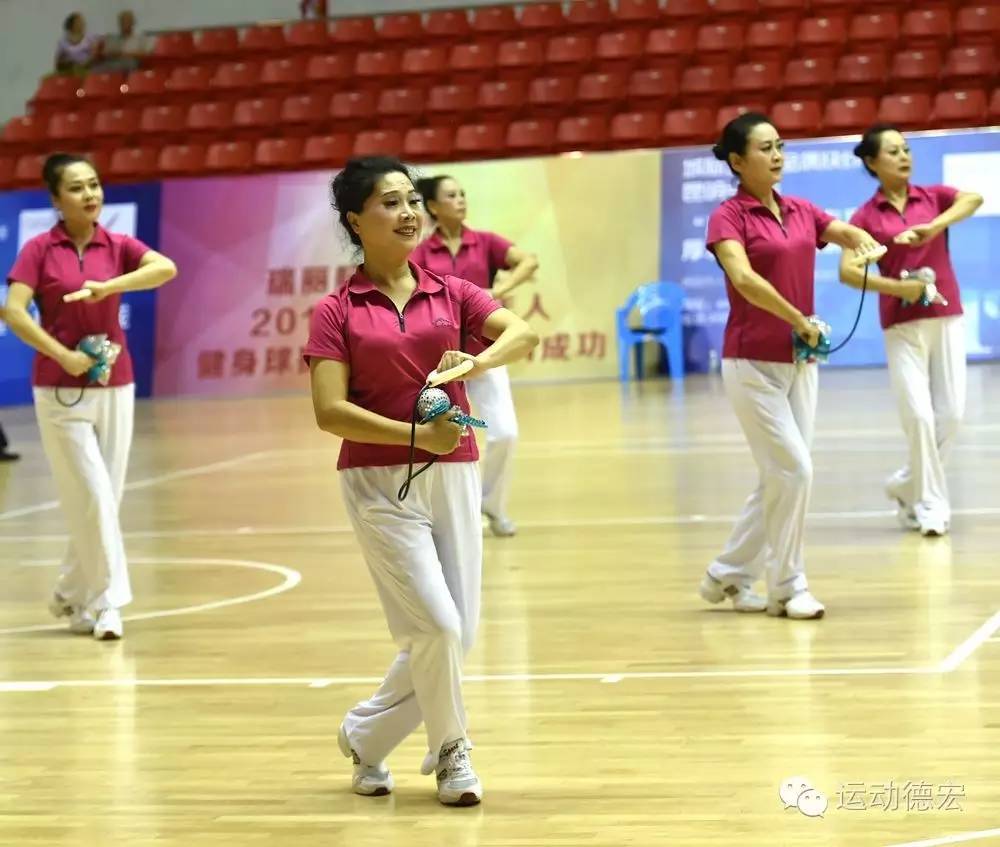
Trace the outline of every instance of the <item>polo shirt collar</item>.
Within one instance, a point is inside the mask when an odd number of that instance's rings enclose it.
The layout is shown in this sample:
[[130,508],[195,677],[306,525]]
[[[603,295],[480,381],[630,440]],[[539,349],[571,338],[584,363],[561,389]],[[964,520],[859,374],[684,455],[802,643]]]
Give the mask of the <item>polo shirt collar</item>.
[[[880,186],[873,196],[872,200],[875,205],[882,208],[891,207],[892,205],[889,200],[885,195]],[[908,202],[919,198],[919,194],[912,183],[908,183],[907,188],[907,200]]]
[[[411,262],[409,266],[417,281],[417,285],[414,294],[420,292],[428,294],[435,294],[443,289],[443,283],[435,276]],[[348,284],[348,288],[351,293],[358,294],[365,294],[377,290],[374,284],[365,274],[360,265]]]
[[[766,206],[756,197],[749,192],[742,185],[738,187],[735,199],[743,206],[748,209],[762,209],[769,212]],[[783,196],[774,190],[773,194],[781,211],[783,216],[790,212],[795,211],[795,206],[787,201]]]
[[[431,235],[425,241],[427,248],[436,251],[449,249],[443,240],[439,230],[435,229]],[[461,229],[461,246],[466,247],[474,246],[477,242],[476,232],[464,226]]]
[[[50,229],[49,233],[52,244],[57,244],[66,243],[75,247],[75,243],[66,229],[63,221],[60,220]],[[87,246],[95,245],[104,246],[110,246],[110,239],[106,230],[98,223],[96,223],[93,237]]]

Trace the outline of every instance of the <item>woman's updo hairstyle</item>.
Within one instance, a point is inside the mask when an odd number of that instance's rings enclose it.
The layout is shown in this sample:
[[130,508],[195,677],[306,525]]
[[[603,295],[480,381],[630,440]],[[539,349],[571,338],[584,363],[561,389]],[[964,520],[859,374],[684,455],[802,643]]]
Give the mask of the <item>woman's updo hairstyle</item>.
[[333,209],[338,213],[340,222],[353,244],[358,247],[363,246],[360,239],[348,220],[348,213],[360,214],[379,180],[388,173],[401,173],[412,181],[412,176],[408,167],[396,158],[384,156],[369,156],[350,159],[343,170],[334,177],[331,184],[331,201]]
[[745,155],[750,135],[759,124],[771,124],[770,120],[765,114],[754,112],[747,112],[729,121],[724,127],[719,142],[712,147],[712,153],[718,160],[726,162],[731,171],[735,174],[729,159],[731,154]]

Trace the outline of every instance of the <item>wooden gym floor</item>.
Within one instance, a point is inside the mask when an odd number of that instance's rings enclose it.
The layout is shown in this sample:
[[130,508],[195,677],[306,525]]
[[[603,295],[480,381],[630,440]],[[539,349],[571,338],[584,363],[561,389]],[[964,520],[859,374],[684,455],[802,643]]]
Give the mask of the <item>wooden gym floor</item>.
[[[476,809],[446,809],[436,804],[432,779],[418,774],[424,739],[418,733],[390,759],[398,786],[392,798],[364,799],[349,792],[349,764],[336,752],[335,733],[344,710],[371,690],[395,653],[345,517],[334,470],[337,443],[314,429],[307,397],[141,403],[123,517],[136,595],[120,644],[70,636],[44,610],[66,536],[29,408],[4,410],[3,421],[25,460],[0,470],[0,845],[469,845],[603,845],[851,845],[999,843],[1000,775],[1000,365],[971,368],[969,421],[950,467],[955,515],[952,536],[929,541],[897,529],[880,485],[905,452],[885,370],[826,371],[822,374],[815,489],[807,538],[811,587],[829,610],[820,622],[791,622],[707,607],[695,593],[756,475],[717,378],[691,377],[680,391],[664,381],[518,387],[522,433],[512,514],[521,526],[516,539],[486,541],[483,623],[468,665],[467,701],[486,802]],[[792,776],[807,779],[815,791],[794,790],[790,809],[778,798],[780,785]]]

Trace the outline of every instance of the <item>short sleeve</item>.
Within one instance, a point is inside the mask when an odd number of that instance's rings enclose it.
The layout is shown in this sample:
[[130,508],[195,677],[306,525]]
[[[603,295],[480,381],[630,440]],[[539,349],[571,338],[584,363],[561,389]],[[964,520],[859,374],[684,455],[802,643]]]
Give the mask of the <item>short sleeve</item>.
[[452,283],[459,285],[459,290],[462,306],[463,331],[466,336],[482,336],[483,326],[490,315],[502,307],[500,303],[492,298],[485,290],[466,280],[451,278]]
[[26,243],[16,258],[7,278],[8,283],[19,282],[27,285],[35,290],[41,281],[43,250],[41,240],[36,238]]
[[706,246],[714,253],[714,247],[722,241],[731,240],[735,241],[746,247],[745,236],[745,227],[739,210],[734,203],[725,203],[714,209],[709,218],[706,236]]
[[853,226],[863,229],[868,230],[868,207],[867,204],[855,210],[848,222]]
[[954,203],[960,191],[952,187],[943,185],[928,186],[928,190],[937,205],[938,215],[950,208]]
[[488,241],[488,255],[490,266],[495,269],[505,269],[507,266],[507,254],[513,243],[495,233],[487,233]]
[[821,249],[825,246],[826,242],[822,239],[822,235],[826,230],[836,219],[835,217],[809,201],[801,201],[807,205],[809,213],[812,215],[815,225],[816,239],[816,246]]
[[317,304],[311,315],[309,337],[302,356],[307,363],[313,358],[333,360],[350,363],[350,354],[346,329],[346,306],[340,298],[329,296]]
[[141,241],[133,237],[125,235],[121,237],[122,255],[122,273],[130,273],[138,268],[143,256],[150,251],[149,247]]

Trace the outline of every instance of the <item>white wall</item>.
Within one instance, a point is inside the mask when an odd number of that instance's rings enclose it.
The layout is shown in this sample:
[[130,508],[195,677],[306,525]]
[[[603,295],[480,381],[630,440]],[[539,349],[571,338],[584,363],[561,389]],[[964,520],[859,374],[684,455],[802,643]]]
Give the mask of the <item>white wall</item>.
[[[124,9],[134,9],[141,30],[180,29],[263,20],[282,20],[298,18],[299,0],[0,0],[0,32],[3,38],[0,51],[0,122],[6,122],[10,117],[24,113],[26,101],[34,94],[39,78],[52,70],[55,45],[61,34],[62,20],[72,11],[81,11],[87,20],[89,32],[100,33],[115,31],[117,14]],[[430,7],[465,7],[490,4],[492,0],[330,0],[330,11],[332,15],[376,14],[388,11],[415,11]]]

